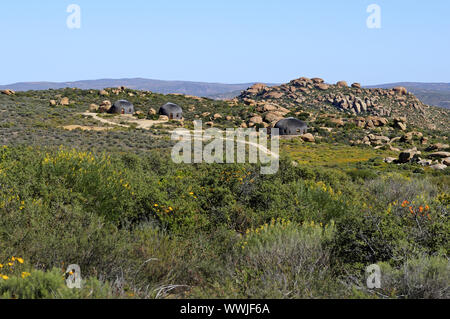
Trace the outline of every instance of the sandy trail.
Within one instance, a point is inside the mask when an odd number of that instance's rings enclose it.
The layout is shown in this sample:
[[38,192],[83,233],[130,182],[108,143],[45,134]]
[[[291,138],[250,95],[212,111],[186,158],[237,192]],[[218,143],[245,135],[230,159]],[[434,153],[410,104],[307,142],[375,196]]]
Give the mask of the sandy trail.
[[[279,154],[273,152],[266,147],[260,144],[253,142],[249,142],[251,141],[237,139],[225,138],[220,138],[225,141],[232,141],[236,143],[240,143],[245,144],[256,147],[257,149],[261,151],[267,155],[276,159],[279,159]],[[192,135],[195,141],[196,140],[200,140],[204,141],[206,137],[198,135],[197,135],[193,133]],[[172,132],[169,133],[173,133],[173,130]]]
[[[131,124],[133,123],[137,125],[137,128],[149,130],[152,126],[159,124],[167,123],[169,121],[165,120],[162,121],[158,120],[136,119],[133,116],[129,115],[120,115],[120,118],[126,121]],[[81,114],[84,116],[88,116],[102,123],[111,125],[116,126],[125,127],[127,128],[131,126],[123,124],[122,124],[115,122],[111,120],[100,117],[95,113],[86,112]]]

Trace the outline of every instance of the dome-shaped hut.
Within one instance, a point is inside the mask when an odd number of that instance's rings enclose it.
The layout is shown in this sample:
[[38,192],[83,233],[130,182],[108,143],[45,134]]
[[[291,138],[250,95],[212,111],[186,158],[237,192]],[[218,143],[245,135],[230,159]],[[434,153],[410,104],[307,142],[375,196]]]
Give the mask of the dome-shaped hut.
[[159,109],[159,114],[162,115],[168,116],[169,119],[181,120],[183,117],[182,115],[183,111],[181,107],[176,104],[172,103],[167,103]]
[[133,114],[134,112],[134,107],[132,103],[126,100],[119,100],[114,103],[109,110],[108,113],[123,114]]
[[306,123],[293,117],[289,118],[283,119],[276,123],[277,124],[273,127],[279,129],[279,134],[282,135],[302,135],[306,133],[307,133],[308,127]]

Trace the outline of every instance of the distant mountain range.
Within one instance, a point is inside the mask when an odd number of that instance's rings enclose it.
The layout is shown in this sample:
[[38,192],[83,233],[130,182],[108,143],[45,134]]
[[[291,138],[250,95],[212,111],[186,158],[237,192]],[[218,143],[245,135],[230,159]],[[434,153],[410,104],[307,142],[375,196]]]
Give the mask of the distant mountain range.
[[[70,82],[24,82],[7,85],[0,85],[0,90],[7,89],[19,91],[57,89],[69,87],[73,88],[88,89],[103,89],[109,87],[125,86],[132,89],[143,90],[147,90],[162,94],[175,93],[220,99],[226,99],[235,97],[255,83],[228,84],[184,81],[168,81],[138,78],[129,78],[125,79],[109,79],[89,80]],[[418,97],[425,104],[438,106],[446,108],[450,108],[450,83],[429,83],[407,82],[394,83],[369,86],[366,88],[390,88],[398,86],[403,86]],[[269,86],[278,85],[271,83],[265,83]]]
[[227,84],[217,83],[196,82],[184,81],[168,81],[138,78],[128,78],[126,79],[109,79],[89,80],[70,82],[24,82],[7,85],[0,85],[0,90],[7,89],[11,89],[15,91],[42,90],[67,88],[94,89],[102,89],[112,87],[124,86],[131,89],[152,91],[152,92],[165,94],[174,93],[178,93],[203,97],[219,98],[222,94],[227,97],[233,97],[228,93],[233,92],[234,96],[239,95],[241,91],[246,89],[256,83]]

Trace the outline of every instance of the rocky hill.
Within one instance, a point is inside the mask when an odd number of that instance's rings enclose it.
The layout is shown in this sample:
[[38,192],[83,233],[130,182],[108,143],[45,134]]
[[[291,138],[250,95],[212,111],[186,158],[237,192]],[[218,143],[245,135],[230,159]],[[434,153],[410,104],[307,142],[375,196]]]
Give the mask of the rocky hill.
[[[373,116],[387,119],[406,118],[406,121],[414,126],[430,129],[449,130],[450,110],[424,104],[404,87],[396,87],[392,89],[384,89],[378,88],[372,89],[364,88],[358,83],[353,83],[350,87],[344,80],[333,85],[325,83],[323,79],[303,77],[282,85],[270,87],[263,84],[256,84],[241,93],[234,101],[241,102],[251,106],[255,106],[267,104],[273,104],[283,108],[285,114],[290,113],[298,115],[304,112],[316,113],[321,112],[341,113],[343,117],[362,117]],[[267,113],[272,110],[260,109],[263,117],[267,117]]]
[[409,91],[419,98],[425,104],[437,106],[445,108],[450,108],[450,83],[432,83],[410,82],[400,82],[398,83],[384,84],[373,86],[366,86],[369,88],[381,88],[390,89],[399,86],[405,87]]

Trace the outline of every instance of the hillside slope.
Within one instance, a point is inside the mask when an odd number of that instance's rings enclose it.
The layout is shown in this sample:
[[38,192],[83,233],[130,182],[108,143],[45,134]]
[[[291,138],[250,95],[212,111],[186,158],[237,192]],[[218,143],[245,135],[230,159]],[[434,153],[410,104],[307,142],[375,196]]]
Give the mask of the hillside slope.
[[450,83],[431,83],[409,82],[398,82],[400,83],[380,84],[382,85],[369,86],[366,88],[379,88],[390,89],[399,86],[405,87],[409,91],[415,95],[425,104],[437,106],[445,108],[450,108]]
[[309,79],[303,77],[279,86],[269,87],[263,84],[257,84],[243,92],[236,100],[251,105],[257,105],[263,103],[272,103],[282,106],[294,114],[305,111],[310,112],[332,112],[343,113],[349,116],[377,116],[390,118],[399,117],[406,117],[408,122],[418,127],[447,130],[449,129],[450,110],[435,107],[424,104],[414,95],[401,87],[393,89],[372,89],[362,88],[360,84],[355,83],[350,87],[343,81],[333,85],[325,84],[323,79],[317,78]]

